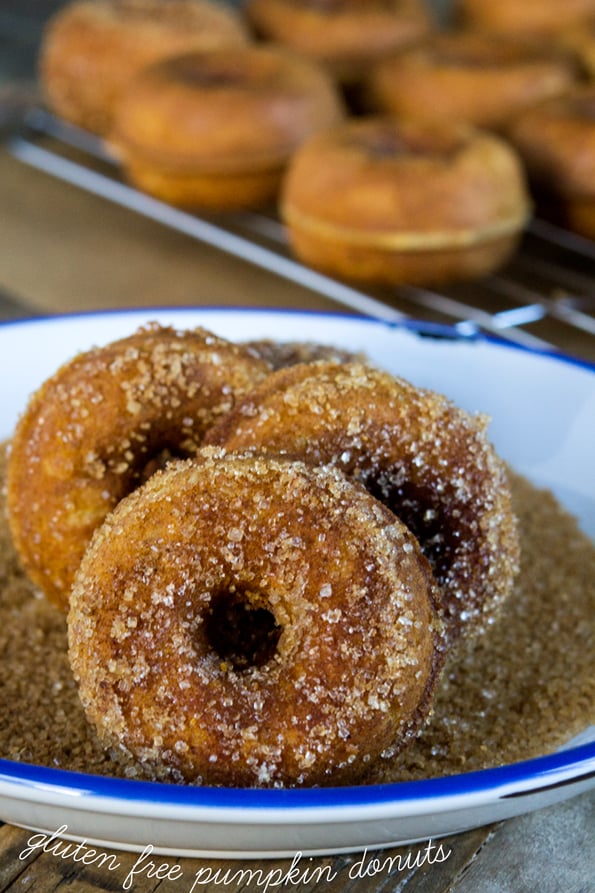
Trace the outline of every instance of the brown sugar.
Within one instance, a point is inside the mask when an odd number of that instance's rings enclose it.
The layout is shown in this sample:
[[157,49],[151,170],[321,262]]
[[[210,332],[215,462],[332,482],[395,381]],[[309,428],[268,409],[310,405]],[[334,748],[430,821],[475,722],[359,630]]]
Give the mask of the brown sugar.
[[[433,715],[420,737],[399,756],[381,761],[367,782],[420,779],[491,767],[551,752],[595,721],[595,547],[550,493],[538,489],[518,476],[512,475],[513,495],[520,528],[522,553],[521,570],[515,589],[497,620],[479,638],[459,644],[448,660],[435,700]],[[147,777],[144,768],[104,750],[84,717],[68,661],[65,616],[37,593],[19,569],[3,512],[0,521],[0,701],[4,708],[0,716],[0,757],[42,765],[120,777]],[[4,449],[0,458],[0,480],[5,479]]]

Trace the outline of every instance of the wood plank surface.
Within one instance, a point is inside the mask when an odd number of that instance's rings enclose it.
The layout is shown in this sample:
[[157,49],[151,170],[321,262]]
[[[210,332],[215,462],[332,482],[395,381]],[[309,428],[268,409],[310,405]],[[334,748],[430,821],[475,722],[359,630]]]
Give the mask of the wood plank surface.
[[35,852],[22,859],[34,832],[3,825],[0,829],[0,893],[27,891],[38,893],[91,893],[128,890],[143,893],[220,893],[226,889],[243,893],[260,893],[264,890],[292,889],[304,893],[493,893],[592,893],[595,889],[595,791],[566,802],[510,821],[434,841],[433,855],[439,842],[445,857],[442,861],[423,860],[425,844],[324,858],[302,858],[298,869],[303,879],[287,880],[291,859],[265,860],[177,859],[157,855],[132,853],[88,847],[85,858],[102,857],[102,864],[82,864],[83,850],[72,856],[76,844],[66,843],[52,852]]
[[[138,893],[212,893],[230,889],[247,892],[278,889],[282,886],[305,893],[377,893],[405,889],[412,891],[429,889],[438,893],[447,890],[453,878],[462,874],[493,833],[493,829],[483,828],[434,843],[427,860],[428,844],[424,843],[372,852],[326,857],[304,857],[296,864],[294,875],[289,874],[292,859],[264,860],[180,859],[150,854],[142,854],[87,847],[76,852],[76,844],[64,842],[50,844],[46,852],[38,850],[28,853],[38,836],[33,832],[5,825],[0,828],[0,893],[15,893],[20,890],[48,893],[53,890],[66,891],[134,890]],[[94,859],[94,851],[99,858],[99,864],[84,864],[81,859]],[[441,862],[436,859],[438,845],[443,855]]]
[[328,310],[341,309],[333,302],[304,288],[209,247],[102,199],[92,198],[82,190],[31,169],[0,150],[0,229],[1,239],[0,288],[27,299],[40,312],[66,312],[123,307],[154,306],[268,306]]

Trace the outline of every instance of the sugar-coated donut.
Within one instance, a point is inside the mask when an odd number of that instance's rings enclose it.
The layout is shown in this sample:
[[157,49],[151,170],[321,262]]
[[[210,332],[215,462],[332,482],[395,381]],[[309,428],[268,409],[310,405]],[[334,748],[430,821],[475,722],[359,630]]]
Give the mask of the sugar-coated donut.
[[498,130],[513,116],[532,104],[559,94],[573,85],[578,77],[578,66],[570,55],[545,43],[502,37],[495,40],[493,36],[480,32],[461,31],[440,34],[415,47],[380,61],[373,69],[368,79],[368,99],[375,109],[403,117],[420,116],[437,120],[459,120],[481,127]]
[[35,392],[18,423],[12,439],[7,474],[7,503],[12,538],[25,570],[52,602],[66,610],[72,581],[92,533],[118,501],[170,456],[190,456],[196,451],[207,428],[233,406],[234,400],[270,372],[267,364],[252,353],[200,329],[183,332],[153,324],[120,341],[80,354],[62,367]]
[[568,228],[595,240],[595,85],[589,84],[567,92],[562,96],[537,105],[518,116],[508,129],[508,135],[525,163],[538,206],[542,205],[542,212]]
[[503,265],[515,249],[530,212],[524,171],[515,151],[499,137],[447,122],[372,117],[352,120],[308,139],[292,158],[281,196],[280,213],[286,224],[292,249],[300,260],[331,275],[357,282],[373,284],[432,284],[484,276]]
[[248,35],[243,22],[231,7],[209,0],[82,0],[73,0],[59,10],[51,20],[43,36],[39,60],[40,79],[50,108],[66,120],[100,135],[106,135],[110,129],[114,111],[121,92],[130,79],[145,66],[165,57],[187,51],[205,50],[225,45],[239,45],[248,42]]
[[230,450],[254,450],[260,453],[281,453],[317,464],[330,463],[361,482],[409,526],[418,539],[439,583],[441,610],[449,639],[483,627],[510,591],[518,563],[518,536],[505,469],[486,436],[486,418],[470,415],[439,394],[416,387],[379,369],[356,363],[319,363],[298,365],[276,371],[236,404],[233,410],[208,431],[205,443],[218,445]]
[[395,750],[411,738],[427,713],[442,650],[432,599],[434,584],[428,566],[410,532],[362,487],[348,481],[338,470],[311,468],[299,462],[226,455],[217,450],[202,450],[195,459],[173,463],[120,503],[96,534],[82,562],[72,592],[68,622],[70,659],[86,714],[107,744],[121,747],[158,773],[189,782],[238,786],[277,786],[343,783],[355,780],[387,749]]
[[282,48],[264,45],[232,48],[175,57],[144,70],[127,88],[118,109],[110,141],[120,159],[126,176],[140,189],[174,205],[218,210],[239,209],[262,205],[275,200],[286,165],[294,150],[310,135],[340,121],[344,114],[343,103],[330,77],[314,63]]
[[246,13],[255,30],[267,39],[285,44],[325,65],[339,79],[346,82],[357,80],[364,74],[369,64],[387,54],[417,41],[433,30],[434,24],[428,8],[422,0],[368,0],[364,4],[358,0],[247,0]]

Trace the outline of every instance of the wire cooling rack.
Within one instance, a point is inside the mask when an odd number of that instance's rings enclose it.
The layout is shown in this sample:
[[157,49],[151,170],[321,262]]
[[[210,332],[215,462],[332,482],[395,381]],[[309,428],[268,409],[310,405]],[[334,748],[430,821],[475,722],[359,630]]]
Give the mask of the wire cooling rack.
[[560,350],[593,360],[595,326],[595,242],[577,236],[539,218],[531,221],[518,252],[507,266],[496,275],[470,283],[464,283],[437,290],[409,286],[365,292],[311,270],[291,257],[284,228],[274,215],[250,213],[230,214],[217,218],[201,217],[179,210],[139,192],[122,181],[118,167],[100,140],[59,120],[38,107],[28,112],[22,132],[9,138],[5,146],[19,161],[153,220],[161,224],[321,294],[344,307],[382,320],[395,321],[414,318],[449,324],[461,335],[472,335],[481,330],[497,334],[500,338],[533,348]]

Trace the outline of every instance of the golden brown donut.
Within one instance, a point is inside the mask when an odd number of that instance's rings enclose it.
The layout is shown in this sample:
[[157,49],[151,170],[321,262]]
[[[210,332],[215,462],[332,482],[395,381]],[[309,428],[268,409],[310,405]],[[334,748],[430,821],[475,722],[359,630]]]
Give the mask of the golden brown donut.
[[298,462],[228,455],[205,449],[193,460],[173,463],[120,503],[95,536],[76,577],[68,620],[70,658],[86,714],[106,743],[123,748],[162,775],[164,769],[186,782],[238,786],[311,785],[352,782],[387,749],[402,747],[418,729],[427,712],[442,651],[432,599],[434,584],[427,564],[407,528],[363,489],[332,469],[315,469]]
[[497,34],[513,34],[530,36],[554,36],[564,27],[581,23],[590,16],[595,15],[595,0],[521,0],[456,0],[454,7],[454,14],[457,20],[470,27],[474,27]]
[[508,129],[508,136],[524,160],[538,203],[542,203],[544,212],[552,215],[566,227],[595,240],[595,85],[577,87],[563,96],[538,105],[519,116]]
[[176,57],[143,71],[128,88],[118,108],[111,141],[122,161],[126,174],[137,187],[175,205],[223,210],[263,205],[276,197],[282,174],[292,153],[309,135],[342,119],[343,105],[330,78],[315,64],[280,48],[260,46],[228,49]]
[[42,40],[39,66],[41,82],[50,108],[68,121],[101,135],[108,133],[119,96],[128,81],[145,66],[165,57],[183,52],[205,50],[226,45],[241,45],[249,40],[242,20],[230,7],[208,0],[86,0],[74,0],[60,9],[50,21]]
[[233,406],[234,400],[270,372],[268,365],[256,356],[201,329],[183,331],[152,325],[112,344],[79,354],[55,373],[31,397],[12,438],[7,475],[7,504],[13,541],[25,570],[53,603],[66,610],[72,581],[93,531],[120,500],[171,455],[184,457],[195,453],[208,427]]
[[262,36],[289,46],[323,64],[339,79],[347,82],[359,79],[372,61],[418,40],[433,30],[433,22],[423,0],[370,0],[364,3],[359,0],[265,0],[248,0],[246,10],[249,21]]
[[376,117],[351,121],[309,139],[293,156],[283,188],[280,208],[294,253],[305,263],[332,275],[363,283],[397,284],[404,283],[425,285],[484,276],[501,266],[515,249],[530,212],[523,168],[515,152],[498,137],[449,123]]
[[276,371],[237,403],[233,410],[208,431],[204,442],[231,450],[247,450],[296,456],[314,464],[330,463],[362,483],[412,529],[432,567],[441,590],[440,605],[449,640],[484,626],[511,590],[518,563],[518,538],[505,469],[487,438],[485,418],[468,414],[437,393],[416,387],[379,369],[356,363],[319,363],[298,365]]
[[477,126],[497,130],[518,112],[536,102],[561,93],[573,85],[578,77],[578,68],[569,55],[546,44],[506,37],[495,38],[485,33],[467,31],[440,34],[419,46],[402,52],[379,62],[371,72],[367,87],[369,100],[375,109],[406,117],[419,116],[441,120],[460,120]]

